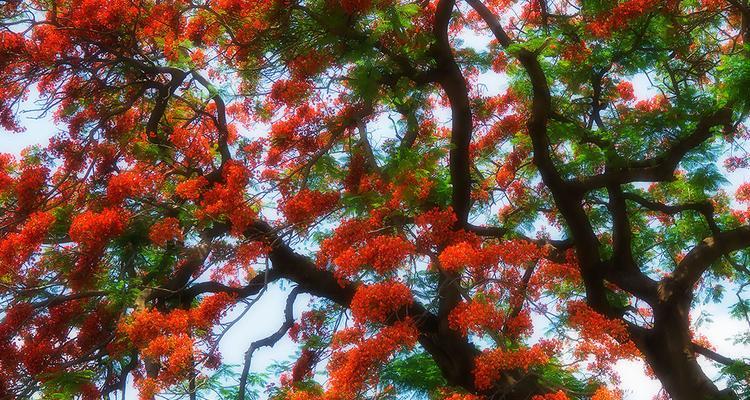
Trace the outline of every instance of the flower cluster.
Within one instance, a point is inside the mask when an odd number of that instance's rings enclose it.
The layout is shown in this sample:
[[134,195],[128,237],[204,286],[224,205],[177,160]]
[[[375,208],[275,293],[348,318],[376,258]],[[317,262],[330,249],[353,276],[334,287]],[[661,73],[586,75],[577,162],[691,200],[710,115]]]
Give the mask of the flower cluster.
[[95,252],[102,249],[110,239],[122,233],[128,221],[128,215],[124,210],[113,208],[105,208],[101,212],[87,211],[78,215],[73,218],[69,231],[69,235],[72,240],[77,243],[82,250],[88,252]]
[[267,256],[271,250],[271,247],[262,242],[245,242],[237,245],[237,246],[234,250],[234,257],[229,260],[226,265],[227,271],[234,270],[245,270],[245,279],[248,281],[255,277],[256,272],[253,266],[256,263],[262,258]]
[[538,268],[531,281],[534,286],[539,285],[550,291],[554,290],[562,284],[567,283],[572,283],[577,285],[583,282],[575,259],[570,259],[562,263],[553,262],[547,259],[541,259]]
[[529,150],[524,146],[514,148],[511,152],[506,155],[505,161],[496,173],[495,180],[499,187],[506,188],[516,179],[516,174],[518,169],[522,163],[529,155]]
[[458,272],[465,267],[475,267],[481,265],[483,263],[481,250],[476,248],[474,245],[466,242],[462,242],[446,247],[440,254],[438,258],[440,262],[440,265],[445,271]]
[[311,82],[302,80],[291,79],[289,80],[281,80],[277,81],[273,84],[269,98],[275,106],[285,105],[288,106],[294,106],[298,105],[310,94],[312,87]]
[[581,301],[573,301],[567,304],[568,318],[568,324],[579,331],[581,340],[577,344],[575,352],[582,360],[593,356],[593,361],[589,364],[588,368],[598,372],[613,374],[612,365],[616,362],[623,359],[633,359],[640,354],[635,345],[630,339],[625,323],[621,320],[609,319],[593,310]]
[[322,241],[317,261],[322,267],[326,263],[333,260],[349,248],[367,240],[370,236],[369,232],[375,228],[368,219],[351,219],[342,221],[334,231],[332,236]]
[[750,167],[750,157],[745,157],[731,156],[726,158],[724,162],[724,166],[729,172],[733,172],[741,168],[746,168]]
[[201,195],[204,189],[208,186],[208,182],[205,177],[201,176],[185,180],[177,184],[175,188],[175,193],[180,197],[187,200],[194,200],[198,199]]
[[414,246],[403,238],[399,236],[377,236],[354,246],[348,248],[337,255],[333,262],[337,265],[336,273],[341,277],[353,277],[365,266],[369,266],[380,274],[386,274],[395,270],[414,250]]
[[140,192],[143,188],[143,180],[140,174],[135,171],[126,171],[111,177],[108,183],[107,190],[107,200],[114,205],[119,205],[124,200]]
[[472,268],[476,272],[488,267],[502,263],[506,265],[520,266],[529,264],[538,261],[544,254],[544,250],[532,242],[517,240],[508,240],[498,244],[493,244],[480,248],[475,237],[468,236],[474,242],[462,241],[446,247],[440,254],[438,259],[442,268],[448,271],[457,272],[466,267]]
[[596,36],[602,38],[609,37],[613,32],[625,29],[630,25],[632,21],[647,13],[659,3],[655,0],[625,0],[604,14],[597,16],[595,20],[588,24],[587,29]]
[[527,370],[533,367],[542,365],[548,362],[558,345],[554,342],[547,341],[543,341],[528,348],[520,348],[516,350],[506,350],[499,348],[485,351],[476,358],[474,373],[476,387],[481,390],[489,389],[498,379],[504,371],[515,369]]
[[320,147],[327,138],[321,136],[320,131],[324,126],[322,122],[325,117],[320,107],[313,107],[306,103],[302,103],[301,105],[288,112],[286,118],[274,122],[268,135],[271,146],[264,161],[268,167],[275,167],[284,164],[284,157],[296,150],[298,154],[307,155],[318,151]]
[[452,329],[459,331],[465,336],[470,332],[481,334],[485,331],[496,332],[502,330],[504,324],[505,314],[490,302],[486,300],[473,300],[468,302],[463,302],[454,308],[449,315],[449,324]]
[[744,224],[750,221],[750,183],[747,182],[740,185],[737,190],[735,194],[735,198],[737,202],[742,203],[747,203],[748,207],[746,211],[740,210],[734,210],[733,214],[740,222]]
[[322,311],[305,311],[301,316],[299,322],[296,323],[290,328],[289,333],[290,338],[295,342],[305,342],[311,338],[323,336],[321,335],[325,333],[325,315]]
[[354,296],[351,303],[351,311],[356,322],[375,322],[384,323],[391,316],[400,309],[413,303],[413,299],[412,294],[409,288],[400,282],[388,281],[359,287]]
[[326,66],[327,57],[323,54],[317,51],[312,51],[307,54],[298,56],[289,61],[287,65],[293,78],[306,79],[320,73],[322,69]]
[[18,209],[22,211],[28,211],[34,209],[46,185],[48,179],[49,171],[46,167],[38,166],[28,166],[23,169],[16,182],[14,190],[18,204]]
[[443,400],[485,400],[485,397],[471,394],[466,394],[452,393],[454,394],[450,394],[443,398]]
[[[368,383],[375,383],[378,377],[376,369],[385,362],[398,350],[412,347],[416,342],[418,335],[418,331],[412,320],[408,319],[385,327],[372,337],[365,339],[363,330],[359,328],[352,328],[341,331],[334,337],[333,348],[334,352],[329,363],[330,387],[326,394],[332,400],[343,400],[356,398],[365,390]],[[342,348],[346,346],[354,346],[346,350]]]
[[257,212],[250,207],[245,198],[245,187],[248,182],[250,174],[246,167],[238,162],[228,162],[222,172],[223,182],[215,184],[204,192],[200,204],[201,208],[197,214],[201,218],[219,218],[226,217],[231,224],[231,233],[238,236],[257,218]]
[[183,236],[182,229],[180,225],[180,221],[176,218],[172,217],[166,217],[155,223],[149,230],[149,238],[155,245],[164,247],[169,242],[175,240],[182,240]]
[[535,396],[530,399],[532,400],[570,400],[570,397],[567,396],[564,391],[560,390],[558,392],[541,395],[535,395]]
[[625,102],[629,102],[635,100],[635,95],[633,86],[631,82],[627,81],[622,81],[617,84],[615,88],[619,98]]
[[50,213],[42,212],[38,212],[30,215],[19,232],[6,234],[0,241],[0,277],[4,276],[9,273],[15,272],[19,267],[31,257],[34,252],[38,250],[55,219]]
[[455,214],[452,209],[441,210],[436,208],[415,217],[415,223],[419,229],[419,234],[417,244],[418,249],[426,249],[434,247],[438,247],[450,241],[453,237],[453,229],[457,219]]
[[735,196],[735,197],[738,202],[745,203],[750,203],[750,182],[745,182],[740,185],[736,191]]
[[600,386],[595,392],[591,398],[591,400],[622,400],[622,395],[621,391],[617,390],[612,390],[604,386]]
[[296,224],[305,225],[318,217],[331,211],[337,207],[340,195],[336,192],[323,192],[314,190],[304,189],[294,195],[285,199],[280,208],[289,223]]
[[138,379],[136,383],[140,390],[142,399],[151,389],[156,390],[162,387],[175,383],[184,378],[191,368],[191,364],[198,354],[196,340],[203,337],[206,341],[210,339],[211,327],[215,325],[227,310],[234,302],[233,296],[222,293],[204,298],[197,307],[190,309],[177,309],[165,312],[149,309],[136,311],[131,316],[129,320],[120,324],[119,331],[135,348],[139,349],[146,362],[157,362],[163,367],[159,369],[157,380],[151,382]]
[[[193,160],[204,165],[210,165],[213,158],[211,145],[211,137],[200,130],[196,129],[188,129],[180,127],[176,127],[170,134],[169,139],[176,149],[180,151],[186,159]],[[153,132],[147,133],[152,136],[156,134]]]

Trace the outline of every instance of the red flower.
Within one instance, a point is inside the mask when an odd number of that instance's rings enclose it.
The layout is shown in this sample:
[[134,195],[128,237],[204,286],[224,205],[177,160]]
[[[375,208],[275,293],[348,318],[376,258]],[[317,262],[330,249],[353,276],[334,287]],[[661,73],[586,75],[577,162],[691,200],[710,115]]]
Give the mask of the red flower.
[[340,195],[336,192],[324,192],[313,190],[304,189],[291,197],[287,198],[281,205],[281,209],[289,223],[296,224],[305,225],[318,217],[335,209],[338,204]]
[[741,184],[738,188],[735,195],[737,201],[740,202],[746,203],[750,203],[750,182],[746,182],[746,183]]
[[616,89],[619,96],[623,101],[629,102],[635,100],[634,88],[631,82],[626,81],[622,81],[617,84]]
[[86,251],[95,251],[102,248],[106,244],[108,240],[122,233],[126,225],[128,218],[127,214],[120,209],[106,208],[100,212],[87,211],[74,217],[70,226],[69,235],[71,239],[79,244],[80,248]]
[[493,304],[486,300],[475,300],[468,302],[462,302],[452,310],[449,316],[449,322],[451,329],[459,331],[466,336],[469,332],[482,333],[486,331],[495,332],[502,330],[504,323],[504,313],[496,308]]
[[55,219],[50,213],[43,213],[40,212],[29,215],[28,219],[19,232],[7,234],[4,238],[0,239],[0,277],[14,271],[30,258],[35,251],[40,247],[51,225],[54,223]]
[[476,387],[481,390],[489,389],[500,376],[503,371],[514,369],[528,370],[529,368],[547,363],[557,345],[553,342],[541,342],[529,348],[522,348],[515,350],[506,350],[499,348],[492,350],[485,351],[476,358],[474,373]]
[[127,171],[111,177],[108,183],[107,190],[107,197],[110,203],[111,204],[116,205],[120,203],[125,199],[141,191],[143,183],[140,175],[134,171]]
[[158,246],[164,246],[168,242],[174,240],[182,240],[183,236],[182,230],[180,226],[180,222],[177,218],[171,217],[167,217],[157,222],[150,228],[149,235],[149,239]]
[[438,258],[442,268],[448,271],[457,272],[466,267],[475,266],[480,265],[482,261],[480,251],[470,244],[466,242],[462,242],[446,247],[441,253]]
[[570,399],[562,390],[556,391],[558,392],[547,394],[534,396],[531,400],[570,400]]
[[400,282],[395,282],[390,281],[364,286],[360,286],[357,290],[351,302],[351,310],[355,321],[362,322],[377,322],[384,323],[391,316],[400,309],[413,303],[413,298],[410,289]]
[[589,31],[598,37],[607,37],[616,31],[622,30],[628,27],[632,21],[645,14],[658,4],[660,3],[655,0],[626,0],[619,3],[612,9],[596,17],[587,27]]
[[414,246],[409,242],[399,236],[377,236],[366,241],[362,247],[354,246],[340,252],[334,261],[337,267],[336,274],[342,277],[353,277],[365,266],[369,266],[380,274],[386,274],[395,270],[414,250]]

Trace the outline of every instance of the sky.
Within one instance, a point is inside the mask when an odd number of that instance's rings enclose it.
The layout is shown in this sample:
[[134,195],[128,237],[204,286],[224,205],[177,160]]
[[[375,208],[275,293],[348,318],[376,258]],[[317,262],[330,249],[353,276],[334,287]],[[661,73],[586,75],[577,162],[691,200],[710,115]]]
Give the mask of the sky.
[[[276,331],[283,321],[283,312],[289,287],[277,283],[270,286],[267,291],[244,318],[234,325],[223,338],[219,347],[225,363],[239,365],[243,363],[244,353],[252,341],[263,338]],[[744,323],[731,318],[727,313],[729,302],[699,306],[694,313],[694,319],[700,314],[711,315],[703,324],[700,330],[716,348],[717,352],[734,358],[750,357],[750,347],[746,345],[735,345],[732,336],[748,328]],[[32,145],[45,145],[58,129],[53,123],[50,117],[36,118],[34,112],[24,112],[21,123],[27,130],[22,133],[12,133],[0,130],[0,153],[18,154],[25,148]],[[617,366],[626,400],[636,400],[649,399],[659,391],[660,383],[647,377],[643,363],[632,361],[622,361]],[[296,347],[286,335],[274,348],[264,348],[255,352],[251,366],[251,372],[263,372],[273,361],[286,361],[294,354]],[[508,86],[503,76],[490,72],[481,75],[479,81],[488,95],[500,93]],[[644,74],[632,78],[636,95],[640,98],[649,98],[655,94]],[[382,140],[391,130],[389,120],[385,120],[368,126],[374,141]],[[464,46],[482,48],[490,41],[488,37],[469,36],[464,38]],[[300,295],[295,304],[295,318],[309,305],[310,296]],[[744,178],[738,174],[729,174],[728,192],[732,192]],[[710,376],[716,372],[715,367],[701,357],[701,363]],[[32,96],[21,107],[22,111],[34,109]],[[243,308],[237,307],[227,316],[227,320],[233,319]],[[136,400],[137,395],[131,387],[124,398]],[[544,332],[544,322],[538,321],[536,332]],[[726,298],[731,299],[729,291]]]

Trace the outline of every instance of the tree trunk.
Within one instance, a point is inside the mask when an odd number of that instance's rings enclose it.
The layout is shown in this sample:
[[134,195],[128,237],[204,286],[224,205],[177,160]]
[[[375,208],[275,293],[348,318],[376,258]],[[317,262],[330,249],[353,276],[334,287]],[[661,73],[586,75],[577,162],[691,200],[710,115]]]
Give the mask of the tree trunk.
[[654,373],[661,382],[664,388],[673,400],[737,400],[738,396],[729,390],[720,390],[705,374],[697,361],[690,335],[689,321],[688,317],[689,305],[663,304],[665,305],[654,310],[654,328],[640,334],[636,342]]

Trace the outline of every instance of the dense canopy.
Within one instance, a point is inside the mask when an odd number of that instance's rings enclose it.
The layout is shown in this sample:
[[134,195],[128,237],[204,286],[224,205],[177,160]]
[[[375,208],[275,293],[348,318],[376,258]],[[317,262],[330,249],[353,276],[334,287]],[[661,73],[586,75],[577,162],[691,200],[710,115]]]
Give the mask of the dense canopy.
[[[747,117],[750,106],[750,4],[743,0],[8,0],[0,3],[0,127],[17,135],[41,134],[24,128],[26,115],[54,120],[50,142],[0,157],[0,398],[110,399],[132,390],[142,398],[325,400],[378,399],[507,400],[620,399],[621,389],[615,363],[639,359],[663,386],[662,399],[747,399],[750,367],[738,354],[719,354],[701,331],[695,305],[713,301],[749,325],[735,333],[738,347],[750,341],[750,192]],[[246,352],[244,365],[228,365],[219,350],[222,338],[242,318],[265,324],[273,311],[286,321],[270,336],[237,344],[236,352]],[[293,360],[281,357],[267,375],[250,367],[255,350],[275,344],[289,335],[296,349]],[[256,303],[274,287],[288,296],[286,309],[257,308]]]

